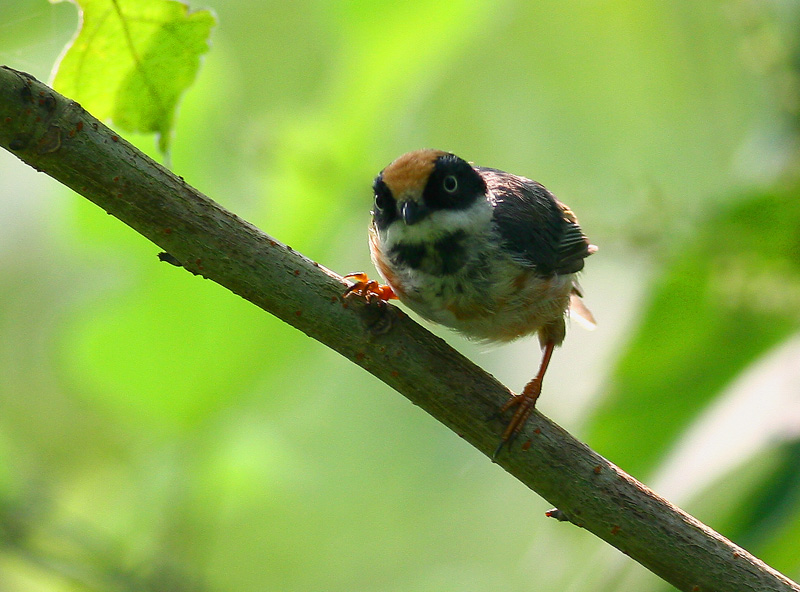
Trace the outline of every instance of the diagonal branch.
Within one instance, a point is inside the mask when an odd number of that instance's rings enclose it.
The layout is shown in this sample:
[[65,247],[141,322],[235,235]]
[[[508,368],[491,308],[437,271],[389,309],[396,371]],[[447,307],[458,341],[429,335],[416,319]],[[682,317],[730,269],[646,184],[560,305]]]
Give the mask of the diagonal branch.
[[[394,307],[341,299],[346,286],[342,278],[236,217],[137,150],[75,103],[26,74],[0,66],[0,144],[28,164],[67,185],[161,247],[190,272],[211,279],[342,354],[400,392],[488,456],[494,451],[502,425],[499,420],[486,421],[509,396],[509,390]],[[522,439],[531,438],[532,446],[500,455],[498,462],[510,473],[560,509],[557,515],[596,534],[678,588],[685,591],[800,591],[796,584],[656,494],[537,412],[526,427]]]

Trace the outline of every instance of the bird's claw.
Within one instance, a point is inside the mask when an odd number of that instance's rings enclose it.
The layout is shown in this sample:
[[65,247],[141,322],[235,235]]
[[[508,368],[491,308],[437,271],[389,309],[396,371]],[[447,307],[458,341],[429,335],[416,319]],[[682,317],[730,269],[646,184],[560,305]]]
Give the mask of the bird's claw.
[[361,272],[344,275],[344,279],[354,282],[345,291],[343,295],[346,298],[352,295],[362,296],[369,304],[376,300],[385,302],[391,299],[395,299],[396,295],[390,286],[381,284],[375,280],[370,280],[366,274]]
[[536,378],[528,383],[519,395],[514,395],[507,400],[498,410],[495,416],[500,416],[513,407],[517,408],[501,436],[501,440],[499,443],[492,456],[492,460],[496,461],[504,446],[510,449],[512,444],[516,440],[527,421],[535,409],[536,402],[541,392],[541,380]]
[[369,280],[365,273],[353,273],[343,277],[354,282],[342,295],[345,302],[354,295],[363,299],[367,306],[362,310],[362,317],[369,331],[374,335],[381,335],[386,333],[392,328],[394,315],[389,314],[387,301],[396,297],[391,287],[387,285],[382,285],[374,280]]

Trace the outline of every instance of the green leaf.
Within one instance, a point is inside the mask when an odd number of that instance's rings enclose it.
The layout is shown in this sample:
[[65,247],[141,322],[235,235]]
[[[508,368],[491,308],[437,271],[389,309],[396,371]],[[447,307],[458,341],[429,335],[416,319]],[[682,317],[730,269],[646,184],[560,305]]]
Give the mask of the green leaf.
[[634,475],[645,476],[697,414],[754,360],[800,327],[800,201],[794,186],[780,193],[755,196],[706,221],[695,240],[676,258],[654,290],[642,320],[611,378],[609,392],[593,419],[588,442]]
[[52,84],[58,91],[77,101],[98,118],[112,121],[121,131],[159,134],[159,149],[168,151],[170,135],[178,103],[182,94],[195,78],[200,64],[200,56],[209,49],[208,38],[216,19],[210,11],[204,10],[190,12],[185,4],[170,0],[73,0],[81,13],[81,27],[56,66]]

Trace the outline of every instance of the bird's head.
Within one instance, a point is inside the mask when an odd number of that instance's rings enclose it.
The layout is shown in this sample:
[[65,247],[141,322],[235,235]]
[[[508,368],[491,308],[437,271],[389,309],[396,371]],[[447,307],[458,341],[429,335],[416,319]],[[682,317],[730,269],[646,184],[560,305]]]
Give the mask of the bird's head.
[[437,150],[423,149],[402,155],[386,167],[376,178],[373,186],[374,194],[373,220],[380,233],[396,232],[407,238],[417,237],[423,239],[429,236],[459,229],[476,222],[474,211],[477,205],[483,212],[491,210],[486,200],[487,186],[480,173],[467,162],[453,154]]

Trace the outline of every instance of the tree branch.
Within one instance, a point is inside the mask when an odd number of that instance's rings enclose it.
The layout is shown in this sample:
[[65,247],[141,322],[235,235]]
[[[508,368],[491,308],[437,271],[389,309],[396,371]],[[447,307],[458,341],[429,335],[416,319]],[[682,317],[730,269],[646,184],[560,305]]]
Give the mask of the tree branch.
[[[493,452],[503,427],[500,420],[486,421],[511,394],[508,389],[393,306],[341,299],[346,285],[340,277],[233,215],[140,152],[76,104],[25,73],[0,66],[0,144],[28,164],[72,188],[164,249],[190,272],[211,279],[344,355],[411,400],[488,456]],[[532,440],[531,447],[501,454],[498,464],[558,508],[561,516],[602,538],[678,588],[685,591],[800,591],[796,584],[656,494],[537,412],[527,425],[519,441]]]

